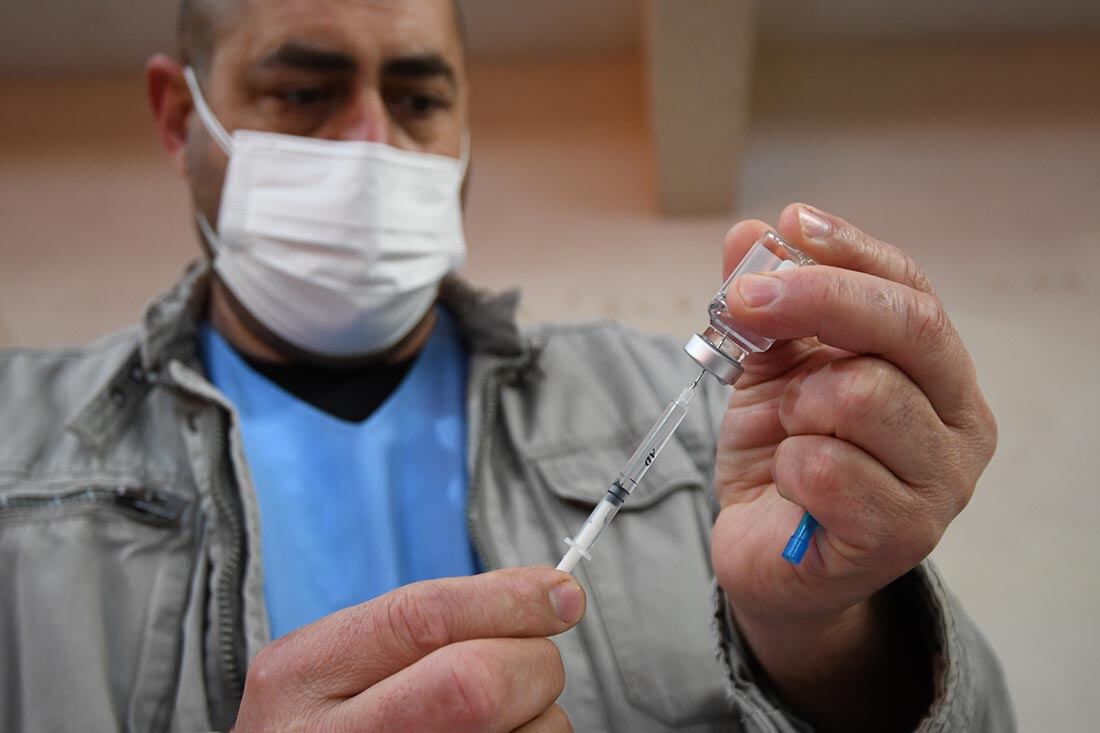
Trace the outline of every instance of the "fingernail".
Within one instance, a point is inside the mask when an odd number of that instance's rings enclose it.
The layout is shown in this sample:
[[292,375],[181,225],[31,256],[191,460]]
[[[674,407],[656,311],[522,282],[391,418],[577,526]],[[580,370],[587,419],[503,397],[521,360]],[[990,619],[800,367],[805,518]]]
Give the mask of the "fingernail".
[[753,274],[747,274],[738,278],[735,282],[739,294],[748,307],[760,307],[774,300],[782,290],[784,286],[782,280],[773,276]]
[[582,592],[578,584],[573,579],[559,583],[551,588],[549,592],[550,603],[559,619],[565,623],[572,624],[579,620],[583,612],[584,605]]
[[823,240],[829,235],[831,228],[829,221],[817,213],[808,208],[803,206],[798,208],[798,217],[802,234],[805,239],[812,240]]

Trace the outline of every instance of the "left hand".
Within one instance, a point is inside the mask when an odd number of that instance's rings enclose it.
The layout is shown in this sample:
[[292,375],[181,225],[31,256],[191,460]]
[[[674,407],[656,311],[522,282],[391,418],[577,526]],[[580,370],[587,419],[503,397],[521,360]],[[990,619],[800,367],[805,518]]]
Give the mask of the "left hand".
[[[948,524],[966,505],[996,443],[996,424],[978,386],[972,361],[923,272],[903,251],[870,237],[839,218],[794,204],[782,213],[777,232],[820,264],[775,274],[740,278],[730,287],[729,306],[734,319],[759,334],[779,340],[770,351],[750,357],[725,414],[718,445],[715,485],[721,508],[711,544],[717,578],[729,596],[737,622],[765,668],[782,679],[784,663],[781,636],[811,629],[817,641],[837,627],[853,640],[852,627],[873,624],[870,600],[879,590],[920,563],[935,547]],[[779,554],[806,509],[821,523],[800,566],[791,565]],[[768,225],[748,220],[732,228],[726,238],[725,261],[727,275]]]

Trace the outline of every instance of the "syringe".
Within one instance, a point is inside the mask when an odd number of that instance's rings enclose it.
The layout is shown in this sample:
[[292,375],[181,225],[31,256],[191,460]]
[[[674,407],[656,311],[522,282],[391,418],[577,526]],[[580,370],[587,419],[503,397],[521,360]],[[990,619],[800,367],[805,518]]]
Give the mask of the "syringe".
[[623,467],[605,496],[593,510],[576,536],[564,541],[571,547],[556,567],[570,573],[582,557],[591,561],[590,550],[596,539],[617,513],[626,499],[640,482],[685,417],[696,388],[705,370],[669,404],[633,454]]
[[[621,471],[606,495],[591,513],[575,537],[566,541],[570,548],[556,568],[570,573],[581,557],[591,560],[590,549],[598,536],[611,521],[683,420],[698,383],[704,374],[709,373],[724,385],[733,386],[744,372],[743,362],[750,354],[769,350],[774,339],[758,336],[731,317],[726,298],[728,290],[737,278],[747,273],[771,273],[814,264],[813,260],[787,243],[772,230],[762,235],[728,277],[708,307],[710,324],[705,330],[692,336],[684,349],[703,369],[703,373],[669,405]],[[799,565],[819,524],[807,511],[781,555],[791,563]]]

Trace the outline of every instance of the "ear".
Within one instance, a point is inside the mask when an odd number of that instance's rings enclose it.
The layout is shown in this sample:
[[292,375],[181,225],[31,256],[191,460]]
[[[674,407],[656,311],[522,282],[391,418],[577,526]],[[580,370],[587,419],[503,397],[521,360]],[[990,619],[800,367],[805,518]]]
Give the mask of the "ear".
[[165,54],[157,54],[150,58],[146,64],[145,77],[148,98],[161,142],[181,175],[186,173],[184,150],[188,133],[188,120],[194,105],[183,75],[183,67]]

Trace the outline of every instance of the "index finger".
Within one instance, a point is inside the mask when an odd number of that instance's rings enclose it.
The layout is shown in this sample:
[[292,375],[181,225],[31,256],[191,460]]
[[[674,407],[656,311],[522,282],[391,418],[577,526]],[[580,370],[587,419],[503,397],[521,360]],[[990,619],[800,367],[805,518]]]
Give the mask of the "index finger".
[[[900,248],[877,239],[839,217],[803,203],[792,203],[782,210],[775,228],[783,239],[821,264],[862,272],[905,285],[935,297],[934,288],[920,266]],[[729,274],[757,239],[771,227],[759,220],[745,220],[732,227],[726,235],[724,254],[725,276]]]
[[814,266],[763,275],[752,274],[739,277],[730,288],[727,302],[732,318],[754,332],[777,340],[815,337],[821,342],[853,353],[877,355],[896,365],[922,389],[943,422],[952,427],[966,427],[976,408],[976,379],[973,363],[939,301],[934,296],[902,284],[864,273],[827,266]]
[[445,646],[463,640],[487,638],[552,636],[573,627],[583,615],[585,603],[583,590],[570,575],[547,567],[506,569],[469,577],[426,581],[404,586],[368,602],[339,611],[284,637],[263,651],[279,660],[267,660],[268,666],[284,665],[281,672],[326,698],[350,697]]
[[905,285],[935,297],[935,290],[921,267],[902,249],[871,236],[840,217],[801,203],[788,205],[781,213],[777,227],[781,236],[789,237],[788,241],[822,264],[863,272]]

